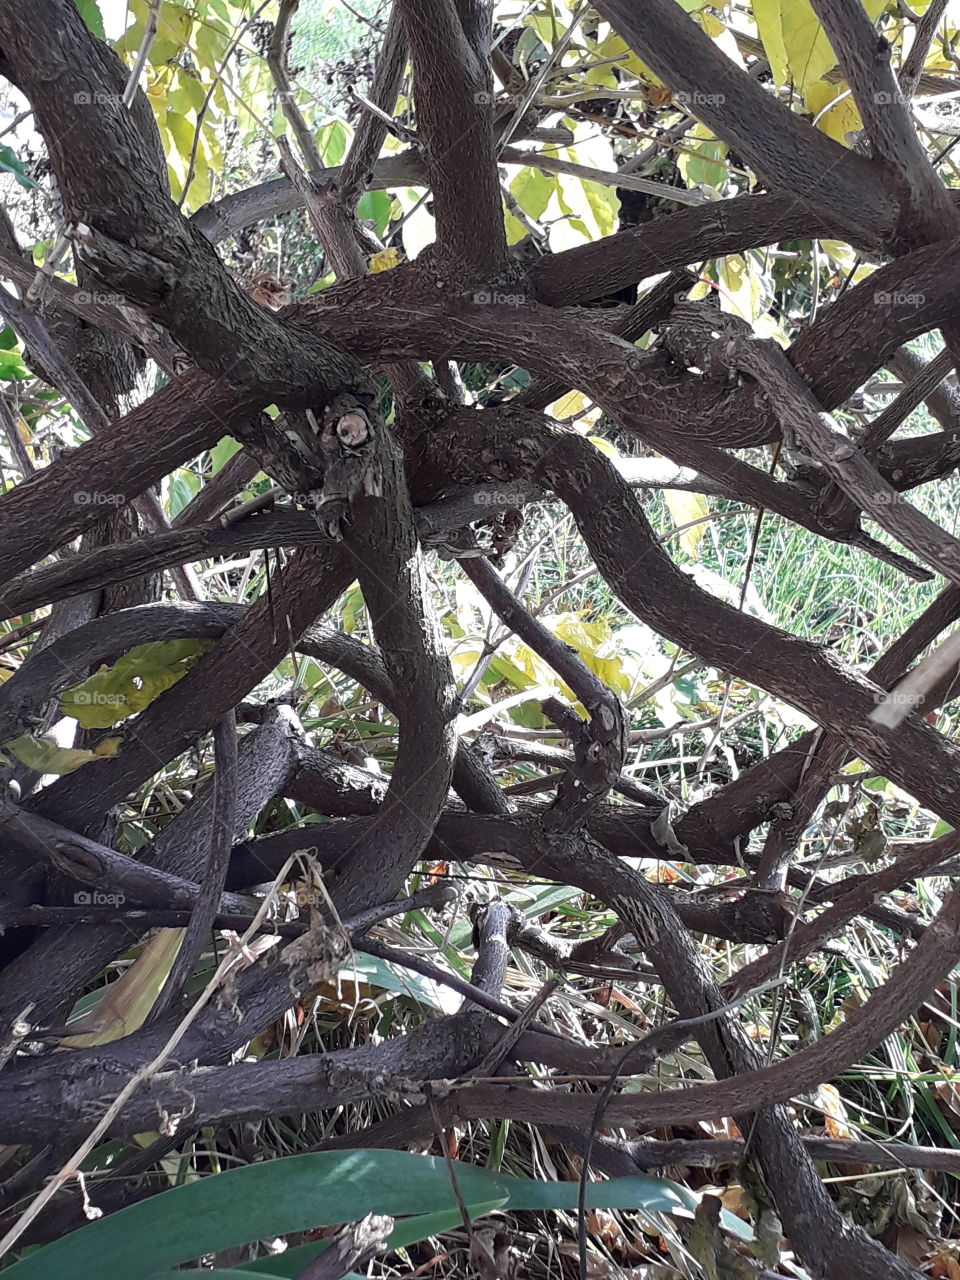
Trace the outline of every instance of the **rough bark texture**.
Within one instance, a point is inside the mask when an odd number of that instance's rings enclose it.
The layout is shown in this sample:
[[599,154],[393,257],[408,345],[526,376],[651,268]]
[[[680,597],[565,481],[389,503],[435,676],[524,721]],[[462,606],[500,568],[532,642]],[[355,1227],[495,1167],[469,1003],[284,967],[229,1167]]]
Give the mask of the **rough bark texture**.
[[[861,114],[871,156],[840,146],[731,60],[675,0],[599,0],[598,14],[766,189],[688,207],[526,264],[506,246],[501,163],[577,175],[572,161],[517,147],[549,134],[507,52],[492,41],[490,6],[477,0],[395,0],[371,97],[343,166],[325,170],[289,89],[284,6],[269,59],[301,157],[282,142],[287,176],[183,216],[170,197],[158,133],[142,93],[123,103],[127,70],[66,0],[12,0],[0,9],[0,72],[27,98],[55,175],[78,284],[49,279],[41,307],[29,291],[35,270],[7,219],[0,222],[0,271],[24,297],[0,295],[36,374],[63,393],[95,436],[37,472],[6,403],[1,423],[23,480],[0,495],[0,611],[39,639],[0,690],[0,745],[52,723],[60,694],[129,648],[187,638],[213,641],[188,672],[123,727],[121,748],[41,788],[33,769],[5,766],[0,804],[0,1141],[37,1150],[0,1192],[11,1202],[38,1189],[50,1171],[41,1148],[82,1139],[96,1110],[165,1045],[193,1000],[188,981],[214,927],[250,924],[260,887],[306,849],[325,876],[317,917],[292,923],[181,1035],[174,1057],[114,1117],[108,1134],[127,1139],[175,1116],[195,1127],[405,1099],[401,1114],[367,1130],[369,1144],[413,1141],[436,1123],[509,1116],[551,1129],[582,1151],[594,1126],[637,1129],[734,1115],[796,1252],[813,1275],[839,1280],[918,1274],[843,1218],[812,1161],[840,1157],[828,1141],[802,1141],[784,1105],[862,1059],[909,1016],[960,959],[960,899],[952,893],[928,926],[883,895],[952,864],[956,837],[922,844],[878,872],[831,882],[793,863],[804,833],[847,758],[857,755],[950,825],[960,829],[960,749],[923,717],[953,695],[953,677],[941,679],[893,730],[870,719],[876,705],[960,612],[960,544],[901,496],[960,464],[960,401],[946,373],[960,346],[960,207],[929,162],[865,10],[833,0],[813,2]],[[548,498],[570,513],[598,572],[626,610],[699,661],[799,708],[818,725],[670,823],[666,801],[624,772],[631,725],[619,699],[492,568],[525,504]],[[609,458],[542,408],[573,388],[597,403],[623,437],[662,456],[644,484],[681,484],[763,509],[896,567],[911,582],[942,574],[952,585],[865,675],[829,650],[716,599],[685,574],[655,536],[636,491]],[[255,1063],[233,1060],[253,1039],[304,1006],[335,969],[323,938],[405,962],[370,931],[390,914],[436,904],[433,886],[395,901],[422,861],[516,870],[576,887],[614,909],[622,922],[601,943],[562,947],[495,901],[475,920],[478,957],[460,1012],[375,1044]],[[424,554],[452,555],[498,618],[554,671],[570,698],[543,704],[571,747],[503,748],[456,733],[460,705]],[[810,952],[862,914],[901,935],[906,954],[891,978],[833,1030],[789,1055],[764,1063],[728,999]],[[711,259],[816,238],[842,239],[881,264],[813,315],[783,351],[704,303],[673,308]],[[661,984],[680,1017],[633,1050],[577,1045],[500,998],[513,945],[572,973]],[[106,970],[158,926],[185,926],[183,952],[147,1022],[107,1046],[35,1054]],[[291,654],[344,672],[399,726],[390,775],[376,773],[346,740],[311,742],[290,706],[254,693]],[[243,291],[215,248],[227,235],[304,203],[336,284],[274,313]],[[358,197],[402,182],[429,188],[437,242],[412,263],[367,276]],[[694,1038],[715,1080],[689,1087],[596,1096],[495,1077],[528,1061],[562,1073],[637,1073]],[[266,548],[295,549],[261,595],[206,601],[190,568]],[[200,786],[169,787],[177,811],[132,853],[122,852],[115,819],[139,817],[146,786],[164,787],[212,732],[215,770]],[[168,526],[155,487],[226,435],[244,448]],[[622,858],[683,859],[745,873],[721,899],[649,882]],[[854,446],[829,417],[887,364],[907,385]],[[510,403],[466,403],[457,362],[526,369],[532,383]],[[769,948],[721,989],[691,933]],[[606,1170],[686,1158],[677,1141],[598,1144]],[[226,510],[261,466],[303,510]],[[501,786],[496,769],[523,759],[556,771],[543,804]],[[370,624],[364,642],[323,620],[355,580]],[[172,379],[123,413],[146,350]],[[120,909],[70,915],[80,885],[122,895]],[[594,179],[670,202],[670,187],[626,171]],[[939,327],[948,351],[926,368],[904,344]],[[891,439],[923,398],[944,430]],[[409,59],[415,133],[391,122]],[[794,457],[783,474],[735,451],[765,444]],[[32,1227],[38,1239],[77,1224],[66,1201]],[[585,307],[640,284],[629,307]],[[378,155],[389,129],[409,143],[400,155]],[[461,1080],[427,1107],[423,1083]],[[862,529],[870,517],[916,559]],[[411,969],[444,979],[429,957],[407,956]],[[288,801],[325,820],[290,824]],[[919,53],[906,69],[910,86],[925,83]],[[817,919],[795,922],[794,911],[830,902]]]

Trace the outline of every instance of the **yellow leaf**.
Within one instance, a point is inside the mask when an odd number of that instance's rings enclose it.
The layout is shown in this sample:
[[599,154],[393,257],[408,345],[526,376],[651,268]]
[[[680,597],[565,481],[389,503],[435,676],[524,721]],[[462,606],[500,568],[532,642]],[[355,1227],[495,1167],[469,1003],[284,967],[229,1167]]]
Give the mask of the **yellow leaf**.
[[576,391],[571,391],[554,402],[545,410],[549,415],[558,420],[578,419],[586,409],[587,401],[583,393]]
[[371,256],[367,263],[371,274],[377,274],[395,268],[403,259],[402,251],[394,246],[383,250]]
[[60,1041],[63,1047],[80,1048],[107,1043],[132,1033],[142,1025],[160,993],[179,950],[185,930],[181,928],[159,930],[147,943],[140,955],[118,980],[108,986],[103,996],[93,1009],[68,1025],[76,1032]]
[[595,436],[589,436],[588,439],[599,451],[612,460],[618,460],[620,457],[618,450],[612,442],[606,439]]
[[[706,528],[703,518],[709,515],[709,506],[704,495],[677,490],[665,489],[663,493],[665,502],[676,525],[680,527],[691,525],[680,534],[680,543],[692,560],[699,560],[699,550]],[[695,520],[702,522],[694,524]]]
[[845,146],[849,146],[848,134],[859,132],[863,127],[862,120],[851,95],[841,86],[833,85],[823,81],[817,81],[807,87],[805,94],[805,104],[815,117],[817,129]]
[[829,1137],[839,1139],[851,1139],[851,1131],[847,1123],[847,1114],[837,1089],[832,1084],[820,1084],[817,1093],[817,1101],[823,1110],[826,1133]]
[[482,655],[479,648],[456,649],[448,656],[452,667],[457,674],[464,675],[473,669]]

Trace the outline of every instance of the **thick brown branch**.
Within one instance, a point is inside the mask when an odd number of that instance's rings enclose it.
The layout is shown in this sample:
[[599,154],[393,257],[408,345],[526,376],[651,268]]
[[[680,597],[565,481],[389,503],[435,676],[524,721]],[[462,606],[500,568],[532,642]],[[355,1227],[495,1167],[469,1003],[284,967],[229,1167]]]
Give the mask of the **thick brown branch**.
[[[71,220],[74,245],[82,260],[108,290],[118,291],[144,308],[209,373],[256,394],[260,403],[316,403],[345,387],[367,388],[366,378],[359,366],[330,342],[293,330],[248,297],[224,268],[209,241],[183,218],[159,183],[140,134],[113,81],[113,55],[88,30],[74,5],[63,0],[37,0],[37,6],[8,5],[0,13],[0,48],[13,69],[13,76],[43,123],[59,188]],[[118,161],[105,171],[103,156],[112,154]]]
[[466,274],[470,281],[494,285],[501,277],[508,258],[494,142],[492,75],[489,62],[490,10],[479,4],[458,5],[454,0],[396,0],[404,21],[411,54],[420,148],[428,168],[437,225],[437,269]]
[[898,199],[900,218],[897,240],[902,247],[940,240],[960,230],[960,218],[942,183],[930,163],[910,119],[909,110],[890,65],[890,45],[878,32],[863,6],[838,0],[812,0],[813,7],[844,71],[875,155],[889,174]]
[[792,195],[806,208],[826,210],[847,228],[846,238],[865,247],[881,247],[895,229],[896,211],[893,202],[883,190],[880,171],[863,158],[816,131],[736,66],[673,0],[648,0],[641,10],[626,0],[600,0],[599,11],[687,106],[722,139],[731,145],[769,186]]

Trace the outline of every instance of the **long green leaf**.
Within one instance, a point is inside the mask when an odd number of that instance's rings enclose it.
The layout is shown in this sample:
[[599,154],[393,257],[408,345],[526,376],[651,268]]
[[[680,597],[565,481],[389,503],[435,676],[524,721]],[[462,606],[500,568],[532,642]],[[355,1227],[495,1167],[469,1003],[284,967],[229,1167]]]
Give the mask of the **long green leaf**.
[[[261,1276],[281,1277],[285,1280],[294,1280],[319,1253],[329,1247],[329,1240],[322,1240],[288,1249],[284,1252],[245,1263],[242,1270],[236,1268],[207,1271],[204,1276],[230,1277],[236,1280],[255,1275]],[[387,1246],[389,1251],[400,1249],[461,1225],[462,1217],[459,1209],[451,1209],[399,1220],[388,1238]],[[505,1205],[505,1197],[479,1204],[466,1206],[471,1222]],[[175,1271],[167,1274],[171,1277],[183,1274]],[[155,1276],[151,1280],[166,1280],[166,1277]]]
[[[258,1239],[357,1219],[372,1211],[400,1217],[456,1207],[445,1160],[383,1149],[307,1154],[259,1164],[200,1179],[95,1222],[28,1255],[7,1271],[12,1280],[107,1280],[143,1280],[202,1255]],[[577,1206],[577,1183],[545,1183],[493,1174],[487,1170],[457,1163],[455,1170],[461,1195],[468,1205],[500,1199],[511,1210],[571,1210]],[[587,1185],[587,1207],[644,1209],[648,1211],[692,1211],[698,1198],[675,1182],[640,1175]]]

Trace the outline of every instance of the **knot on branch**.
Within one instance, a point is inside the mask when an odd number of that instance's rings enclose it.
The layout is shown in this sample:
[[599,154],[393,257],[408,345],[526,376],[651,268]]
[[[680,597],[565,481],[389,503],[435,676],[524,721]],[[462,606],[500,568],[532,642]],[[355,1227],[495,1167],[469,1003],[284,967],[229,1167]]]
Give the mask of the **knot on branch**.
[[558,788],[556,800],[544,813],[541,821],[545,831],[570,831],[578,828],[619,777],[626,749],[626,721],[620,704],[612,695],[588,708],[589,719],[585,721],[554,697],[542,703],[543,712],[570,737],[574,751],[573,764]]
[[[167,301],[174,292],[178,276],[178,270],[174,263],[135,243],[123,243],[101,232],[88,224],[80,222],[68,228],[68,236],[73,243],[78,258],[96,279],[117,290],[125,297],[147,306]],[[115,305],[119,305],[119,300],[113,300]],[[163,252],[169,253],[169,245]]]
[[705,375],[728,380],[735,378],[735,366],[731,358],[731,345],[736,341],[753,338],[753,332],[750,325],[740,318],[720,311],[708,303],[685,302],[679,304],[671,311],[664,337],[664,346],[674,360],[686,368],[699,368]]
[[342,540],[344,527],[350,523],[350,506],[359,495],[380,496],[382,492],[382,470],[378,455],[381,433],[374,414],[362,400],[350,393],[338,393],[326,405],[319,416],[312,410],[286,414],[274,424],[262,422],[257,442],[265,468],[300,505],[314,510],[318,526],[334,541]]

